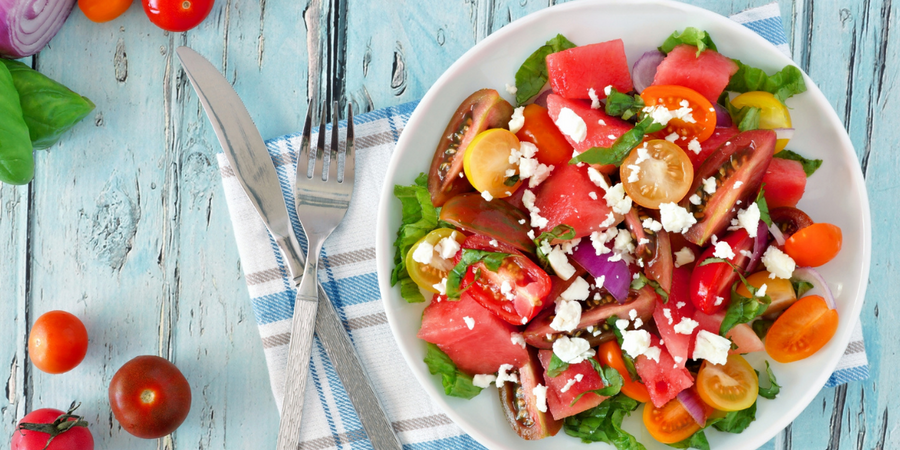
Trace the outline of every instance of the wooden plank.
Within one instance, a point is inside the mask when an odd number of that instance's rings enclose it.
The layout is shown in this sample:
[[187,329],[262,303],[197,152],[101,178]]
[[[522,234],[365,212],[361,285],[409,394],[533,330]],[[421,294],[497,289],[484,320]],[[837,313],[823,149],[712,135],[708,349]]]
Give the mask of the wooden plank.
[[6,324],[0,330],[0,342],[6,343],[0,349],[0,381],[3,385],[4,399],[0,405],[0,439],[9,439],[14,431],[18,420],[24,415],[28,404],[26,378],[26,372],[29,367],[25,350],[26,342],[24,338],[27,324],[27,286],[26,277],[28,261],[27,249],[29,200],[29,187],[0,184],[0,254],[6,255],[2,270],[0,270],[0,323]]

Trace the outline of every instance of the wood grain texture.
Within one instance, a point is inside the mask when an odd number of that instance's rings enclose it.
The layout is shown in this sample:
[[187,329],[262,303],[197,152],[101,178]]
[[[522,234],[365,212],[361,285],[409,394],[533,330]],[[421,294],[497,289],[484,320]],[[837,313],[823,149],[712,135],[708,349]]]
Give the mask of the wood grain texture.
[[[99,448],[147,449],[273,448],[279,419],[269,388],[263,355],[240,266],[214,157],[219,145],[173,53],[175,47],[188,44],[222,70],[243,99],[265,138],[297,131],[310,98],[334,95],[360,112],[419,99],[451,63],[480,40],[510,22],[558,2],[551,0],[450,0],[443,2],[332,0],[277,2],[262,0],[219,0],[205,23],[188,33],[166,33],[150,25],[137,3],[121,18],[106,24],[92,24],[76,9],[59,35],[32,61],[36,68],[95,101],[97,109],[51,150],[37,153],[37,177],[29,187],[0,186],[0,254],[8,255],[0,264],[0,379],[5,388],[0,404],[0,442],[7,442],[19,417],[39,407],[64,407],[75,398],[81,401]],[[794,58],[814,79],[847,127],[863,168],[871,201],[874,244],[868,292],[862,315],[871,376],[868,381],[822,391],[795,423],[764,447],[775,449],[899,449],[896,360],[900,344],[894,337],[900,307],[890,296],[900,241],[895,225],[900,158],[893,148],[898,138],[896,89],[900,39],[895,25],[896,9],[891,0],[779,0]],[[179,365],[193,388],[194,403],[185,425],[170,437],[159,441],[136,440],[121,429],[110,414],[105,390],[117,367],[138,354],[160,354]],[[92,339],[86,361],[70,373],[52,376],[34,370],[26,360],[25,331],[39,314],[61,308],[81,316]],[[769,2],[765,0],[695,0],[687,2],[727,15]]]

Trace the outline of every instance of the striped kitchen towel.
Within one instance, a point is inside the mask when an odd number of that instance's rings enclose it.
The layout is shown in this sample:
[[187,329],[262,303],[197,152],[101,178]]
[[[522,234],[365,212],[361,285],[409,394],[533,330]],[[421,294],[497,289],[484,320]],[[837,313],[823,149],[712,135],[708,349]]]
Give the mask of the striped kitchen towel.
[[[409,103],[362,114],[356,118],[357,171],[354,198],[342,224],[327,243],[320,264],[320,280],[351,335],[359,355],[406,449],[458,448],[483,448],[457,427],[428,397],[405,364],[391,334],[380,297],[375,268],[374,225],[378,200],[393,148],[417,103]],[[246,281],[263,342],[274,396],[280,409],[295,291],[279,251],[236,179],[224,155],[220,154],[218,160]],[[342,448],[350,443],[353,448],[371,448],[346,393],[318,340],[313,349],[302,430],[302,449]],[[292,198],[299,133],[268,140],[267,145],[276,166],[294,226],[300,240],[304,239],[294,211]],[[732,18],[764,36],[789,54],[777,3],[739,13]],[[846,353],[828,382],[827,387],[867,378],[868,370],[861,330],[857,324]]]

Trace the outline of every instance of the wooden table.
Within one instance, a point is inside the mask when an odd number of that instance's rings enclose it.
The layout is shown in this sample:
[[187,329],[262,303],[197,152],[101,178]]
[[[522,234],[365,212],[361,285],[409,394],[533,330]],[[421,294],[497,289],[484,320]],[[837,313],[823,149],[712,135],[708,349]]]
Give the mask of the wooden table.
[[[242,274],[215,158],[219,145],[173,53],[176,46],[189,45],[212,60],[235,86],[266,138],[299,130],[308,90],[335,91],[365,111],[418,99],[451,63],[481,39],[515,19],[549,5],[535,0],[369,1],[321,1],[219,0],[205,23],[187,33],[165,33],[149,23],[138,3],[113,23],[91,24],[77,8],[49,46],[32,60],[35,68],[95,101],[97,109],[51,150],[36,152],[37,175],[29,187],[0,186],[0,376],[6,395],[0,402],[0,443],[7,442],[17,420],[29,411],[43,407],[65,408],[74,398],[81,402],[99,449],[273,448],[279,420],[269,387],[262,348]],[[900,305],[891,297],[900,241],[896,228],[898,183],[893,180],[900,158],[893,147],[900,138],[896,120],[900,107],[894,95],[900,62],[898,33],[891,27],[896,11],[890,0],[779,0],[795,61],[816,81],[848,129],[868,182],[874,240],[871,277],[862,317],[871,373],[869,380],[822,391],[800,417],[766,448],[900,448],[900,433],[896,433],[900,373],[890,361],[900,349],[895,337]],[[111,416],[106,389],[113,374],[126,361],[139,354],[159,354],[175,362],[189,379],[194,395],[192,410],[183,426],[161,442],[139,440],[125,433]],[[85,361],[70,373],[50,376],[32,368],[25,353],[26,331],[39,315],[52,309],[65,309],[83,318],[92,340]],[[769,0],[691,0],[694,4],[728,15]]]

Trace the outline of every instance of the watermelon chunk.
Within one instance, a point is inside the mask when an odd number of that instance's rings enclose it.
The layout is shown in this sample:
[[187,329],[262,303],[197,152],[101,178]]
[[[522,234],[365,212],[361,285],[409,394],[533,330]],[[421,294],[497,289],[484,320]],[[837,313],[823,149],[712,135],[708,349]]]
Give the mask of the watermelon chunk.
[[[517,368],[528,362],[528,352],[523,346],[512,342],[512,334],[517,332],[517,328],[501,319],[483,307],[465,292],[458,301],[449,301],[443,296],[436,296],[434,301],[423,311],[422,325],[418,333],[419,338],[435,344],[450,357],[460,370],[471,375],[496,373],[502,364],[510,364]],[[465,318],[470,318],[474,325],[470,330]]]
[[[604,199],[605,191],[591,181],[587,172],[587,167],[579,167],[575,165],[565,164],[555,168],[547,180],[533,190],[535,197],[535,205],[539,210],[539,215],[549,220],[548,224],[540,230],[547,231],[562,223],[573,227],[575,231],[575,238],[587,236],[600,229],[599,225],[605,221],[611,211]],[[598,199],[593,199],[589,195],[592,191]]]
[[577,47],[551,54],[546,57],[546,62],[551,88],[557,94],[570,99],[590,99],[589,90],[593,89],[600,100],[606,98],[605,87],[610,85],[620,92],[630,92],[633,88],[632,81],[622,39],[617,39],[609,41]]
[[687,335],[675,332],[675,325],[679,324],[684,318],[692,318],[696,310],[690,299],[689,286],[691,272],[685,266],[673,269],[673,277],[672,286],[667,303],[663,303],[661,298],[657,298],[656,306],[653,315],[654,319],[666,349],[673,358],[675,365],[683,369],[690,356],[689,352],[696,330],[691,334]]
[[763,178],[763,183],[765,183],[765,198],[769,209],[785,206],[795,207],[804,194],[807,178],[801,164],[796,161],[779,158],[773,158],[770,163]]
[[697,57],[697,47],[683,44],[675,47],[659,65],[652,85],[677,85],[687,87],[696,91],[705,97],[712,103],[716,103],[718,98],[727,86],[730,79],[738,70],[738,66],[730,59],[710,49],[705,50]]
[[[591,392],[584,395],[572,406],[572,402],[582,393],[603,388],[603,382],[588,360],[577,364],[570,364],[567,370],[555,377],[549,377],[548,370],[552,354],[552,350],[541,350],[538,355],[544,370],[545,385],[548,387],[547,398],[549,409],[555,420],[559,420],[595,407],[607,398]],[[562,391],[570,380],[576,381],[563,393]],[[581,381],[576,380],[576,375],[582,375]]]
[[633,125],[618,118],[610,116],[600,109],[592,109],[589,102],[581,100],[571,100],[551,93],[547,99],[548,110],[551,118],[556,122],[563,107],[570,109],[584,121],[588,132],[584,140],[577,142],[570,136],[563,134],[576,151],[582,152],[593,147],[610,147],[619,136],[632,129]]
[[656,336],[651,335],[651,347],[660,348],[659,362],[650,359],[643,355],[638,356],[635,361],[635,367],[639,376],[647,388],[654,406],[660,408],[678,395],[681,391],[690,387],[694,384],[694,380],[689,371],[683,367],[677,367],[672,357],[665,348],[661,347],[659,340]]

